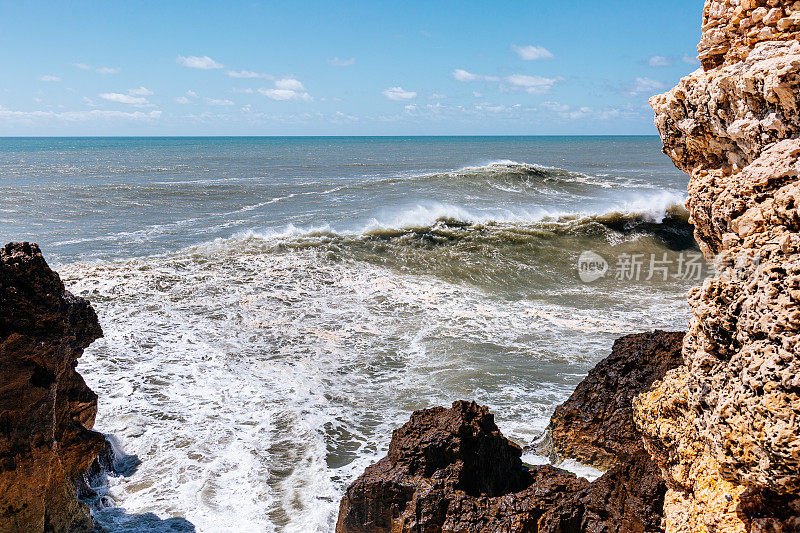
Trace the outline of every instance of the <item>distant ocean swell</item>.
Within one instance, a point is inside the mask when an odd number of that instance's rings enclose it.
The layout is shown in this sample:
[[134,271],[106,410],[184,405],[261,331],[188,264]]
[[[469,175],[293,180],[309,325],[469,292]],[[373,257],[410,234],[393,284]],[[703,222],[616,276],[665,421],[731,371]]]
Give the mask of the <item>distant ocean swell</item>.
[[[243,206],[233,211],[217,213],[209,217],[195,217],[133,230],[56,242],[61,246],[96,241],[116,242],[129,240],[142,242],[183,228],[187,231],[217,221],[210,229],[220,231],[230,227],[234,240],[247,237],[286,241],[295,238],[307,242],[310,237],[321,236],[349,238],[360,236],[364,238],[391,237],[407,234],[440,234],[457,227],[461,236],[468,236],[470,229],[479,229],[484,233],[496,227],[505,231],[516,226],[521,231],[539,231],[557,234],[583,232],[596,236],[598,225],[623,234],[652,234],[662,237],[670,248],[691,247],[693,240],[688,222],[688,213],[683,206],[686,193],[676,190],[642,186],[634,181],[607,180],[603,178],[556,168],[504,160],[447,172],[434,172],[381,179],[366,179],[352,183],[315,190],[299,191]],[[390,208],[380,208],[377,216],[347,224],[324,220],[304,226],[287,225],[234,231],[245,223],[247,214],[279,203],[311,196],[323,200],[326,196],[355,190],[359,194],[369,194],[370,189],[394,182],[407,184],[425,182],[438,187],[447,187],[454,182],[473,191],[484,186],[502,193],[493,206],[490,198],[476,207],[431,200],[402,201]],[[178,198],[194,194],[193,189],[209,194],[208,187],[230,187],[231,178],[216,181],[212,178],[207,180],[166,182],[133,188],[114,185],[110,195],[123,202],[125,192],[144,198],[171,194]],[[614,194],[607,199],[597,198],[594,192],[614,187]]]

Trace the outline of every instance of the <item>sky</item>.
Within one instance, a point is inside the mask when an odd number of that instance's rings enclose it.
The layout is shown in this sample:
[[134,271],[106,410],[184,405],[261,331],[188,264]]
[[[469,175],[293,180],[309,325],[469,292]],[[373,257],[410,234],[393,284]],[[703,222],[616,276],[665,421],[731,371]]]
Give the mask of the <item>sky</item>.
[[700,66],[695,59],[703,0],[470,1],[422,1],[258,2],[159,1],[49,2],[0,0],[0,136],[185,135],[547,135],[656,134],[647,98],[673,86],[680,79]]

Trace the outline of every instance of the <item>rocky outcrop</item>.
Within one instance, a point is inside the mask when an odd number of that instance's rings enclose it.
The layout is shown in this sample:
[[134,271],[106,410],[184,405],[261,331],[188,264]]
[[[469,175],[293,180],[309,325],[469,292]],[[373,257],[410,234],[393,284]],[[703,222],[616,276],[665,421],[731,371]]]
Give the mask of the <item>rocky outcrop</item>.
[[610,355],[595,366],[578,386],[569,399],[555,410],[549,425],[550,451],[557,457],[573,458],[603,470],[628,462],[643,451],[641,436],[634,425],[632,407],[633,398],[648,389],[657,380],[662,379],[667,371],[680,366],[683,332],[656,332],[628,335],[615,341]]
[[439,407],[415,412],[409,422],[394,432],[388,456],[368,468],[347,490],[342,500],[336,529],[337,533],[494,532],[500,533],[594,531],[659,531],[664,488],[654,464],[644,452],[591,483],[568,472],[548,465],[526,466],[521,463],[521,449],[503,437],[486,407],[459,400],[449,410]]
[[[348,489],[342,500],[336,529],[337,533],[390,533],[425,531],[531,531],[545,510],[556,501],[588,484],[570,474],[548,467],[531,470],[523,467],[520,448],[502,436],[487,408],[459,400],[449,409],[438,407],[414,412],[407,423],[393,433],[388,456],[368,468]],[[531,491],[519,494],[531,486]]]
[[77,360],[88,345],[102,334],[97,318],[88,302],[67,292],[58,275],[49,268],[35,244],[13,243],[0,250],[0,398],[0,532],[75,531],[92,531],[94,527],[87,507],[77,500],[75,480],[81,476],[104,448],[104,436],[91,430],[97,410],[97,398],[75,370]]
[[538,525],[539,529],[533,531],[557,533],[573,532],[638,533],[662,531],[663,503],[666,489],[658,468],[646,452],[642,450],[581,489],[561,500],[544,514]]
[[550,424],[550,443],[562,454],[609,470],[592,483],[553,466],[525,466],[521,460],[521,449],[502,436],[487,408],[461,401],[446,409],[439,407],[415,412],[409,422],[394,432],[387,456],[368,468],[347,490],[340,505],[337,533],[464,532],[660,532],[666,488],[656,464],[645,451],[632,418],[631,399],[681,362],[679,355],[683,333],[656,332],[625,336],[614,344],[612,354],[598,364],[567,402],[557,409]]
[[754,47],[763,42],[779,40],[800,40],[800,3],[793,1],[769,0],[706,0],[703,13],[702,36],[698,47],[699,57],[705,69],[712,69],[721,65],[735,63],[746,60]]
[[800,3],[771,0],[767,2],[743,1],[707,1],[701,54],[705,69],[683,79],[678,87],[651,100],[667,154],[691,176],[688,204],[698,243],[708,260],[717,264],[717,275],[692,291],[689,300],[693,315],[683,349],[684,366],[672,371],[655,388],[635,400],[635,419],[645,437],[645,446],[659,465],[669,488],[664,502],[667,531],[800,531],[800,344],[800,211],[800,116],[797,99],[800,88],[800,46],[797,37]]

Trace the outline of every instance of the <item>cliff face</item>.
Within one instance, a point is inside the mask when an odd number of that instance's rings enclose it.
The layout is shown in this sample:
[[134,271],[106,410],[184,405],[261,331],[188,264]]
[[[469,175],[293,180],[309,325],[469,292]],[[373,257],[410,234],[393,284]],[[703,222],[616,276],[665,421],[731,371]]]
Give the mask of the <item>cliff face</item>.
[[104,436],[91,430],[97,410],[97,398],[75,370],[77,360],[88,345],[103,334],[96,316],[88,302],[67,292],[58,275],[49,268],[35,244],[13,243],[0,250],[0,532],[73,531],[92,531],[94,527],[87,507],[76,499],[75,480],[86,471],[105,445]]
[[797,40],[800,20],[800,2],[741,0],[708,0],[704,12],[703,37],[699,49],[704,68],[683,79],[674,90],[651,99],[665,151],[690,177],[688,205],[697,240],[708,260],[717,264],[717,275],[689,293],[693,316],[683,349],[684,365],[668,374],[662,382],[635,401],[636,421],[645,436],[646,447],[659,465],[669,487],[665,502],[667,531],[800,531],[800,233],[800,113],[797,98],[800,93],[800,44]]

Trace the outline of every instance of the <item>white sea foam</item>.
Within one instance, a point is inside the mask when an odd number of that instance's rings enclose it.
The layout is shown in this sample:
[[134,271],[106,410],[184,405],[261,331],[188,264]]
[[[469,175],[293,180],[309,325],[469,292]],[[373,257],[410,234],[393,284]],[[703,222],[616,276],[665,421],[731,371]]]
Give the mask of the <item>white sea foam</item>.
[[330,260],[314,249],[277,249],[262,237],[222,239],[173,254],[133,260],[65,265],[60,271],[69,289],[93,301],[106,335],[87,350],[78,367],[100,399],[97,429],[116,435],[127,452],[142,461],[133,474],[110,479],[109,496],[116,507],[95,510],[100,522],[113,529],[134,531],[139,526],[162,532],[189,522],[200,531],[331,531],[342,489],[370,463],[385,454],[391,430],[403,423],[413,409],[447,404],[456,399],[474,399],[492,408],[504,433],[520,443],[529,442],[545,428],[552,407],[566,398],[581,375],[618,333],[665,325],[668,316],[680,317],[684,307],[680,298],[665,303],[663,295],[640,295],[641,306],[666,309],[643,320],[622,309],[602,311],[528,300],[506,300],[473,288],[348,260]]
[[328,223],[306,226],[288,225],[257,230],[249,230],[237,233],[236,238],[258,237],[265,239],[289,239],[318,234],[359,235],[387,229],[403,229],[432,226],[440,220],[453,220],[470,224],[533,224],[545,221],[573,220],[617,214],[638,216],[647,221],[661,223],[671,208],[684,205],[686,195],[680,191],[657,190],[645,192],[630,192],[604,204],[595,204],[579,210],[570,210],[538,206],[516,206],[505,208],[478,208],[437,201],[422,201],[382,210],[379,216],[355,225],[335,227]]
[[546,456],[540,455],[530,451],[523,453],[522,461],[531,465],[546,465],[551,464],[556,467],[571,472],[577,476],[587,479],[589,481],[593,481],[602,475],[604,472],[589,465],[584,464],[574,459],[567,459],[554,463]]

